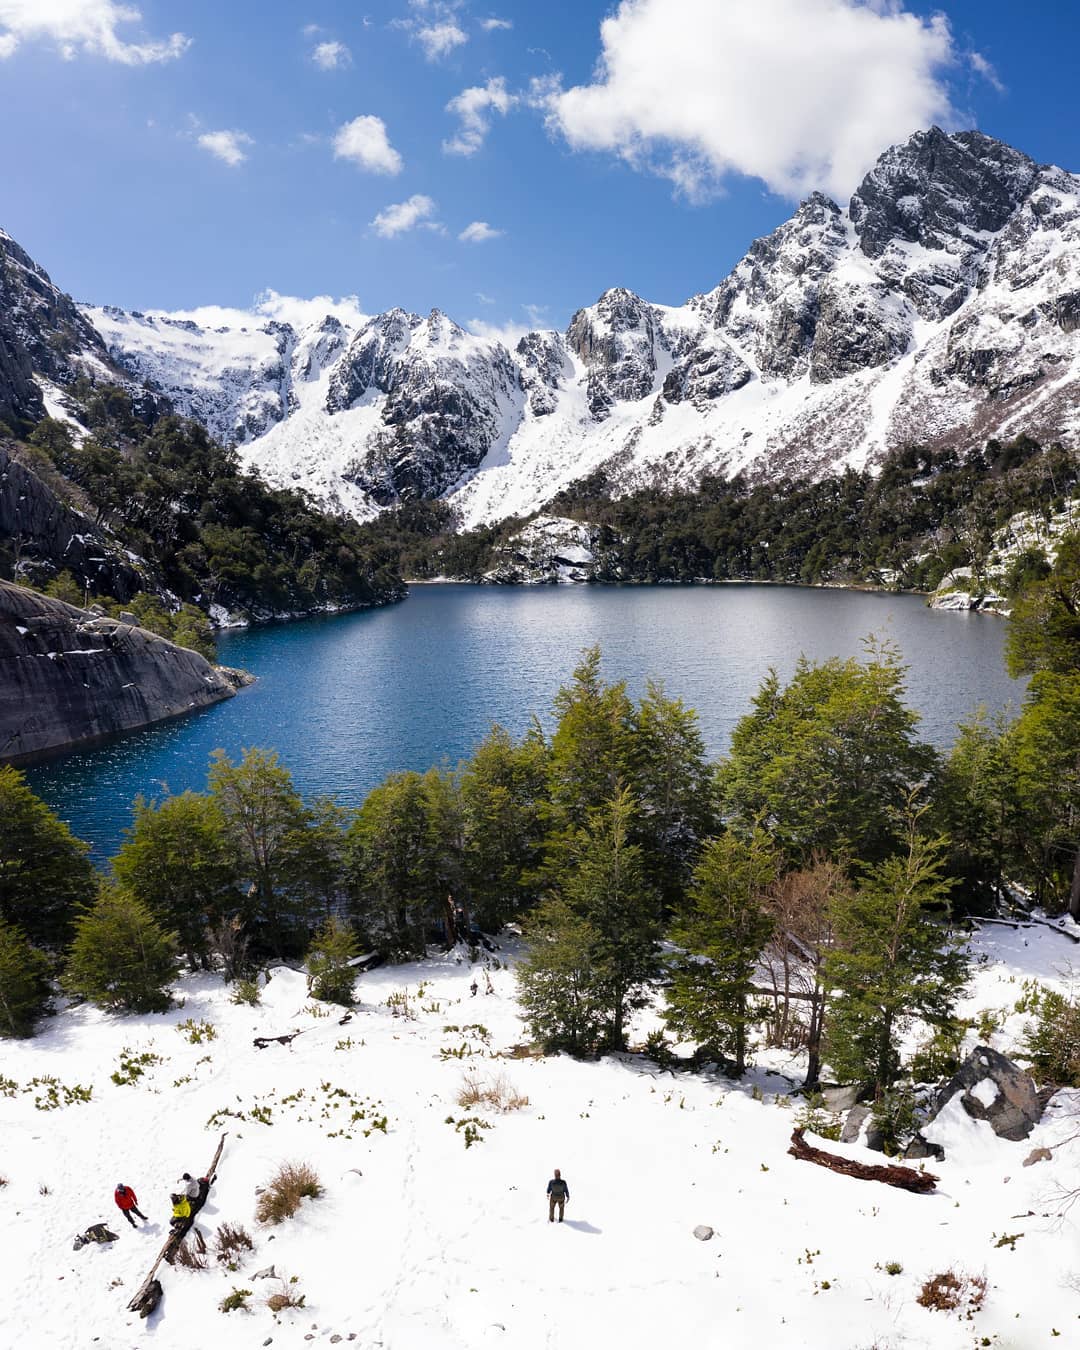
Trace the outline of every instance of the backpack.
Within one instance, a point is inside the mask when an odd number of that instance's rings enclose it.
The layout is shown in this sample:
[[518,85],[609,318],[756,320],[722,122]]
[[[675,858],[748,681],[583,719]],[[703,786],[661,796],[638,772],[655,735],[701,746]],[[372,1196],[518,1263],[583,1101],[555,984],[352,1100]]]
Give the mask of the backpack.
[[561,1178],[552,1180],[550,1192],[551,1197],[556,1200],[565,1200],[568,1193],[568,1187],[566,1181]]
[[90,1226],[81,1234],[76,1237],[73,1246],[73,1250],[78,1250],[84,1245],[91,1242],[102,1243],[109,1243],[117,1240],[117,1235],[109,1230],[104,1223],[98,1223]]

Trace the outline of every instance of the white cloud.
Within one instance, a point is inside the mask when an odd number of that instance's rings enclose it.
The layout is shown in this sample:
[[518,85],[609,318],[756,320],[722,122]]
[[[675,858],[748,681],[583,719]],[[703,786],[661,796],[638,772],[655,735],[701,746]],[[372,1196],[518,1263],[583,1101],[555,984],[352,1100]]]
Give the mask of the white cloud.
[[475,243],[482,243],[502,236],[503,231],[492,227],[485,221],[477,221],[472,222],[459,233],[458,240],[462,242]]
[[481,304],[490,305],[495,303],[494,298],[481,291],[475,293],[476,298]]
[[446,110],[459,117],[460,126],[456,136],[442,143],[444,153],[472,156],[481,148],[490,128],[490,113],[495,112],[504,115],[517,104],[517,97],[508,92],[503,77],[489,79],[486,85],[466,88],[446,105]]
[[118,26],[138,23],[142,16],[137,8],[110,0],[0,0],[0,58],[10,57],[22,41],[49,40],[57,44],[63,59],[72,60],[81,52],[131,66],[162,62],[179,58],[191,44],[191,39],[178,32],[163,40],[125,41],[117,32]]
[[364,115],[356,118],[342,126],[336,134],[334,141],[334,157],[346,159],[371,172],[396,176],[404,166],[401,156],[390,144],[384,122],[376,116]]
[[370,225],[378,235],[385,238],[392,238],[423,224],[428,228],[438,228],[432,220],[436,209],[436,204],[430,197],[420,194],[414,194],[407,201],[389,206],[376,215]]
[[421,43],[428,61],[437,61],[459,46],[465,44],[469,39],[455,20],[448,20],[418,29],[416,33],[417,40]]
[[957,58],[947,18],[938,14],[926,20],[905,11],[901,0],[681,0],[625,0],[600,26],[602,54],[592,84],[547,93],[548,122],[575,148],[612,151],[636,167],[664,174],[689,196],[705,196],[730,173],[760,178],[774,191],[794,196],[816,187],[846,196],[884,148],[932,122],[956,120],[941,74]]
[[238,130],[220,130],[202,134],[198,138],[199,145],[227,165],[231,167],[236,167],[245,161],[247,157],[244,147],[255,143],[248,134]]
[[314,64],[322,70],[327,71],[348,67],[352,64],[352,58],[350,50],[347,46],[339,41],[325,41],[316,45],[311,54],[311,58]]
[[355,295],[336,298],[324,295],[307,298],[283,295],[269,288],[255,296],[251,309],[209,305],[174,311],[154,310],[147,311],[150,316],[192,321],[206,329],[234,329],[258,327],[263,320],[270,319],[290,324],[298,329],[332,314],[349,326],[359,326],[366,318]]
[[1006,89],[993,64],[979,52],[971,51],[967,56],[974,71],[985,79],[999,93],[1005,93]]
[[511,21],[501,18],[493,16],[479,21],[481,28],[485,31],[510,30],[514,27]]
[[513,349],[526,334],[533,330],[528,325],[509,321],[503,324],[497,324],[478,318],[473,318],[466,321],[465,326],[470,333],[480,338],[499,342],[509,349]]

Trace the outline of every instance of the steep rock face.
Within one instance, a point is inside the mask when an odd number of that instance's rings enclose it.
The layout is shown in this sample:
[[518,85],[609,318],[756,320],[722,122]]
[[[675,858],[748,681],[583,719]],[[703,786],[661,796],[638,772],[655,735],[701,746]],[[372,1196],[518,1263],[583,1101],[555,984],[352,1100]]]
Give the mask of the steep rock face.
[[667,351],[666,339],[657,322],[659,316],[653,307],[628,290],[617,288],[605,292],[594,306],[579,310],[572,318],[566,334],[567,343],[585,365],[587,372],[587,398],[590,411],[597,420],[602,420],[616,403],[638,400],[653,390],[660,354]]
[[210,705],[235,694],[237,679],[209,664],[197,653],[181,648],[138,627],[107,619],[0,581],[0,762],[21,763]]
[[565,334],[530,332],[513,347],[466,333],[437,312],[425,319],[400,311],[275,331],[257,315],[217,329],[173,330],[169,318],[88,311],[106,334],[113,357],[240,444],[246,461],[274,483],[308,488],[327,505],[365,518],[407,496],[450,495],[466,525],[535,511],[575,478],[600,470],[617,491],[692,485],[704,474],[808,477],[875,465],[894,447],[915,442],[964,449],[992,437],[1070,438],[1080,432],[1080,179],[977,132],[947,133],[933,127],[884,152],[845,207],[817,192],[787,221],[751,247],[724,281],[681,306],[654,305],[619,287],[575,314]]
[[94,327],[69,297],[54,286],[46,272],[8,235],[0,229],[0,419],[14,425],[21,420],[35,422],[45,415],[45,404],[35,375],[62,386],[68,384],[90,364],[109,365],[104,343]]
[[482,578],[485,582],[499,584],[539,584],[582,583],[592,579],[595,561],[595,527],[568,518],[540,515],[510,538],[498,554],[496,565]]
[[88,519],[65,505],[31,467],[15,458],[16,447],[0,444],[0,552],[9,552],[12,566],[17,560],[23,576],[46,579],[66,568],[80,582],[95,591],[124,601],[148,585],[125,553]]

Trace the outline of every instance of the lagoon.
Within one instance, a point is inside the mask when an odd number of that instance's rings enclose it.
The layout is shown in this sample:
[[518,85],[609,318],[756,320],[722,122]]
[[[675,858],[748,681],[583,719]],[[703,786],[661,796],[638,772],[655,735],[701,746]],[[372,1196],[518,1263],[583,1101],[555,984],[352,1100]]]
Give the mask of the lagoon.
[[857,655],[871,632],[895,642],[907,666],[908,703],[920,713],[923,738],[947,750],[959,722],[981,702],[993,711],[1019,704],[1025,687],[1005,674],[1003,658],[1005,623],[989,615],[929,610],[921,596],[769,585],[508,588],[447,584],[414,586],[407,601],[385,609],[245,630],[221,637],[220,660],[249,669],[259,678],[254,686],[216,707],[27,770],[29,783],[103,859],[118,847],[135,798],[204,787],[209,756],[219,746],[235,757],[247,746],[275,747],[303,793],[335,792],[346,804],[357,804],[389,771],[455,763],[470,752],[494,720],[520,735],[534,714],[549,726],[553,697],[587,645],[600,643],[608,679],[624,679],[635,697],[652,677],[697,710],[709,753],[719,758],[769,666],[788,678],[801,652],[813,660]]

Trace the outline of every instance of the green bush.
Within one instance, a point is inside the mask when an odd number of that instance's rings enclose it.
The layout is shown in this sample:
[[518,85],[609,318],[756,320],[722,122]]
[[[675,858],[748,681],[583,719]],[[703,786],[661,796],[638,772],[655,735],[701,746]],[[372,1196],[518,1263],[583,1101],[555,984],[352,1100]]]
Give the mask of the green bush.
[[61,983],[70,994],[90,1001],[106,1009],[136,1012],[161,1012],[169,1006],[171,999],[168,987],[177,971],[176,945],[172,935],[163,932],[144,905],[116,886],[103,885],[97,902],[77,919],[75,937]]

